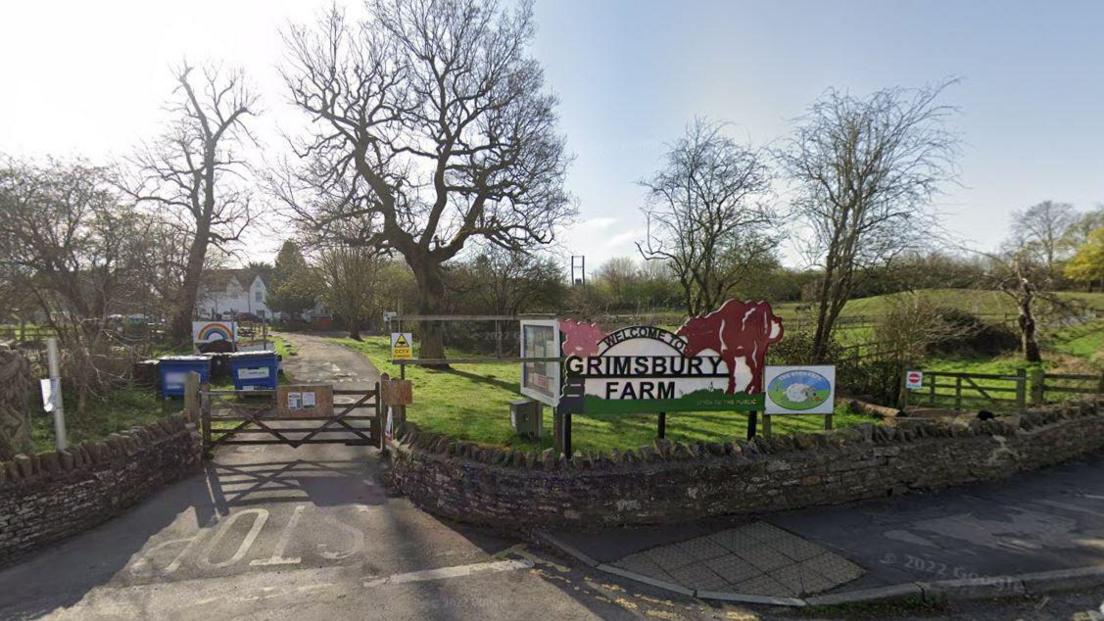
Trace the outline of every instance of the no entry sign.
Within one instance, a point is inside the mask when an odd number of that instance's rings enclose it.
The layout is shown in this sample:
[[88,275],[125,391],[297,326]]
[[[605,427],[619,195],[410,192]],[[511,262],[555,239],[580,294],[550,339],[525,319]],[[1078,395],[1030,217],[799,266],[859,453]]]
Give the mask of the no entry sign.
[[920,390],[923,386],[923,371],[911,370],[906,372],[905,384],[907,390]]

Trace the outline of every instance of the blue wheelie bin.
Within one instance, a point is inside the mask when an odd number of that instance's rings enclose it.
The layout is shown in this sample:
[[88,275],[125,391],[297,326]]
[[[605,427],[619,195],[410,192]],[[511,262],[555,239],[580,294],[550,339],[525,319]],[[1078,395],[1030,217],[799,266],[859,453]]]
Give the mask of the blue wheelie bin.
[[184,397],[185,382],[188,373],[193,371],[199,374],[201,384],[209,381],[211,360],[208,356],[196,355],[179,355],[159,358],[159,368],[161,384],[161,393],[163,397]]
[[272,351],[246,351],[227,354],[233,383],[236,390],[275,390],[277,385],[278,359],[276,352]]

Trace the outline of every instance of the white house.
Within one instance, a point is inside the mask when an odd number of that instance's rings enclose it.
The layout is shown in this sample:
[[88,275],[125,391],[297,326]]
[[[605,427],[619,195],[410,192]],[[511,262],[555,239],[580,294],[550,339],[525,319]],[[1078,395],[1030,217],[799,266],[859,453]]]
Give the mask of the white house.
[[280,314],[272,312],[266,304],[267,288],[265,270],[245,269],[216,269],[206,271],[201,281],[197,298],[196,309],[198,316],[205,317],[219,318],[236,313],[251,313],[261,318],[278,318]]
[[[245,268],[243,269],[217,269],[205,271],[198,292],[196,307],[197,315],[204,318],[228,318],[235,313],[251,313],[262,319],[282,319],[283,313],[271,310],[267,305],[268,281],[271,277],[271,270]],[[314,308],[303,313],[303,318],[309,321],[314,318],[331,316],[329,312],[319,301]]]

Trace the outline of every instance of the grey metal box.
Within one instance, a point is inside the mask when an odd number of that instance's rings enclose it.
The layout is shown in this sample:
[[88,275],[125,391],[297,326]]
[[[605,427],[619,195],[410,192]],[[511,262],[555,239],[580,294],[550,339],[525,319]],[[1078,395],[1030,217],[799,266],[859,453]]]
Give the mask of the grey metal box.
[[510,401],[511,426],[517,435],[536,439],[540,438],[543,425],[543,405],[538,401],[526,399]]

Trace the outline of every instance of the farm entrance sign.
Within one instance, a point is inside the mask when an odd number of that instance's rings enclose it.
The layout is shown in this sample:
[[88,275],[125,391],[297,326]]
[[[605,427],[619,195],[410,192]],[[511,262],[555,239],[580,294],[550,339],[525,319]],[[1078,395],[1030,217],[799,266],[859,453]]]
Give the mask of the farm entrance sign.
[[783,331],[781,319],[774,315],[768,303],[728,300],[715,312],[690,319],[675,332],[652,326],[629,326],[604,335],[596,325],[561,320],[560,329],[564,336],[564,380],[560,408],[571,413],[657,413],[687,411],[762,411],[764,407],[763,378],[767,348],[781,339]]

